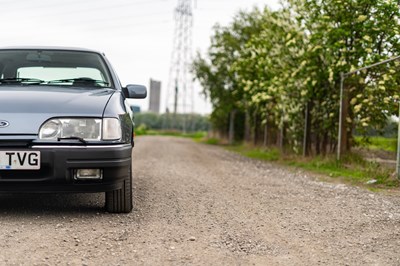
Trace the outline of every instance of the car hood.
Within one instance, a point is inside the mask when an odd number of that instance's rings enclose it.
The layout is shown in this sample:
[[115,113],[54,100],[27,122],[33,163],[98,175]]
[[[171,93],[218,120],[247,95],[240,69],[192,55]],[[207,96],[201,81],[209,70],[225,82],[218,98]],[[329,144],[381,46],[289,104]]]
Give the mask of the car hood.
[[0,127],[0,134],[37,134],[41,125],[47,120],[53,117],[102,117],[107,103],[115,90],[106,88],[102,89],[77,88],[54,86],[0,86],[0,121],[6,121],[10,124],[6,127]]

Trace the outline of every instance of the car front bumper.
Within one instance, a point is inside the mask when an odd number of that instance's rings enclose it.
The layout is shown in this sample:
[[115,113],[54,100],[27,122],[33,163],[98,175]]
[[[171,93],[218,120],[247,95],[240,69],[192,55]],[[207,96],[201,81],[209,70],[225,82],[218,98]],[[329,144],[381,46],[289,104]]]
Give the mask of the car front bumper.
[[[123,181],[130,173],[132,145],[128,144],[123,144],[119,145],[68,146],[40,145],[34,145],[28,148],[18,148],[24,150],[40,151],[41,155],[41,165],[40,170],[0,170],[0,192],[36,192],[40,193],[45,192],[102,192],[116,190],[122,188]],[[78,180],[74,179],[74,174],[77,169],[100,169],[103,175],[101,179],[97,180]],[[2,151],[9,149],[1,147]]]

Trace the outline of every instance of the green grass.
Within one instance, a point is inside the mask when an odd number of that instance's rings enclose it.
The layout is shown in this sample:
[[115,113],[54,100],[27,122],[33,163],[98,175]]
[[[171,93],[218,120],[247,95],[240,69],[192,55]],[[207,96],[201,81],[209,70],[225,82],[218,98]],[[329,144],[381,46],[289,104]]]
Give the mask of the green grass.
[[368,181],[372,180],[376,180],[372,187],[384,187],[389,188],[399,186],[399,181],[392,178],[392,171],[381,166],[377,163],[369,162],[364,160],[357,155],[352,154],[347,156],[340,162],[332,157],[318,157],[307,159],[299,159],[294,161],[288,162],[288,165],[295,166],[307,170],[326,175],[330,177],[340,179],[352,184],[365,186]]
[[[337,161],[334,156],[305,158],[297,155],[286,155],[282,154],[276,149],[260,149],[259,147],[255,147],[243,145],[229,145],[225,147],[229,150],[236,152],[244,156],[260,160],[277,162],[281,164],[302,169],[322,175],[329,179],[333,179],[341,182],[368,188],[372,190],[385,189],[399,187],[399,180],[393,177],[393,171],[383,167],[376,163],[365,161],[360,155],[354,154],[347,155],[342,161]],[[376,182],[372,184],[368,184],[366,183],[371,180],[376,180]]]
[[182,137],[189,138],[200,141],[202,139],[207,135],[207,132],[199,131],[201,132],[196,132],[184,133],[180,131],[168,130],[148,130],[146,129],[144,130],[138,127],[135,131],[136,135],[152,135],[165,136]]
[[275,161],[279,160],[280,156],[279,151],[276,149],[264,149],[248,147],[242,145],[238,146],[237,145],[233,146],[228,146],[227,149],[234,151],[243,155],[250,158],[268,161]]
[[365,148],[375,150],[382,150],[392,152],[396,152],[397,150],[397,138],[374,137],[370,137],[366,139],[365,139],[361,137],[355,137],[355,140],[358,145]]
[[220,140],[216,138],[208,138],[201,140],[204,144],[205,143],[211,145],[218,145],[220,144]]

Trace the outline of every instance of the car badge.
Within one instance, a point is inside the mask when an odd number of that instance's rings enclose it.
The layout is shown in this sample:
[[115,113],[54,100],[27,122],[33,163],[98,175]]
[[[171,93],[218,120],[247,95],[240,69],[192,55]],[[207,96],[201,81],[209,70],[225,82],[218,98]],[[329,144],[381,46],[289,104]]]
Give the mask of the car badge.
[[4,120],[0,120],[0,128],[4,128],[9,126],[11,124],[9,122]]

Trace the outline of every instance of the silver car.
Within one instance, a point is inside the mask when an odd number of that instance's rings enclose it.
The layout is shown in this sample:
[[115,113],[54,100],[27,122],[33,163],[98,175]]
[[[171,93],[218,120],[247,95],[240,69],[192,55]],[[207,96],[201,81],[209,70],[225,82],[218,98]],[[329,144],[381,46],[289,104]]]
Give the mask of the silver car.
[[107,212],[126,213],[132,211],[132,177],[131,154],[134,143],[134,131],[133,114],[126,100],[130,98],[145,98],[147,94],[146,87],[139,85],[121,86],[117,76],[104,54],[91,50],[71,48],[45,47],[9,47],[0,49],[0,192],[106,192],[105,205]]

